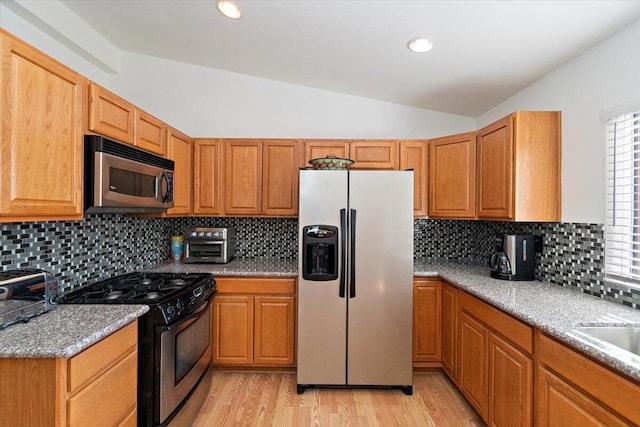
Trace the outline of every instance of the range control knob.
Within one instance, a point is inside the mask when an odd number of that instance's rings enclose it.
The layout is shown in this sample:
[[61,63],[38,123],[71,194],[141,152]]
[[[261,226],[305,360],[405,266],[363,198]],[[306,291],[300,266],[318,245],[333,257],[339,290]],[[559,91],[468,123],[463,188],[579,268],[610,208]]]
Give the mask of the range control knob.
[[166,310],[168,315],[170,316],[174,316],[176,312],[176,311],[173,305],[169,305]]
[[194,231],[189,234],[193,237],[195,237],[199,234],[195,231]]
[[206,235],[208,237],[212,237],[213,233],[211,232],[207,232]]
[[178,300],[176,304],[176,309],[177,307],[178,311],[182,311],[184,308],[184,304],[182,300]]
[[198,233],[199,237],[204,237],[205,233],[204,235],[204,232],[200,232]]

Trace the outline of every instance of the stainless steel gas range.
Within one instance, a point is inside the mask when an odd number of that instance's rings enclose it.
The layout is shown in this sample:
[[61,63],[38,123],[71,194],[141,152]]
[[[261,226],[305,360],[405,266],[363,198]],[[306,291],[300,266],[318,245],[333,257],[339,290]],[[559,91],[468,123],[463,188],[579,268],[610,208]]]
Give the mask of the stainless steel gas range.
[[129,273],[81,287],[61,296],[60,304],[147,304],[151,310],[139,319],[138,370],[138,426],[152,426],[189,425],[197,415],[201,403],[194,401],[205,399],[209,385],[208,376],[212,354],[211,329],[211,301],[216,291],[214,278],[209,274]]

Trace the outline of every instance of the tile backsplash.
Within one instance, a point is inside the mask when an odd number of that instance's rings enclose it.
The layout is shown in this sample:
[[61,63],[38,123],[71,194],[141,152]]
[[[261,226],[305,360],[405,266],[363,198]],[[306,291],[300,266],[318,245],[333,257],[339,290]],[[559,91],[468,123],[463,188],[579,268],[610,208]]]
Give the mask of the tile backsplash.
[[[45,269],[57,275],[63,289],[125,272],[149,269],[168,260],[170,235],[181,234],[186,227],[209,227],[234,226],[237,233],[237,258],[275,257],[294,260],[297,256],[297,218],[231,218],[227,217],[140,218],[117,214],[97,214],[78,221],[66,221],[0,224],[1,266],[3,270],[28,267]],[[572,288],[629,306],[640,309],[640,291],[606,286],[603,281],[604,245],[603,226],[599,224],[551,223],[507,223],[503,222],[415,219],[414,224],[414,255],[416,259],[486,263],[494,250],[496,234],[508,232],[532,233],[543,237],[543,253],[537,255],[536,278]]]

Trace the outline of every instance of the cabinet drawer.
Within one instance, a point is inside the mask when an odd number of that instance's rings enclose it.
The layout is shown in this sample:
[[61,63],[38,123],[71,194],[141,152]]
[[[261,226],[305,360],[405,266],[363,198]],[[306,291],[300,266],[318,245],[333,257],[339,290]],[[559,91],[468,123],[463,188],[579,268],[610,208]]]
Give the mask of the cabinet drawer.
[[541,333],[538,350],[540,363],[552,370],[600,402],[605,402],[607,406],[635,424],[640,426],[640,413],[638,409],[638,400],[640,396],[640,385],[628,380],[603,366],[574,351],[568,347]]
[[68,400],[68,421],[70,426],[83,426],[88,425],[90,420],[92,426],[113,426],[127,419],[136,406],[137,392],[137,352],[133,351],[127,356],[105,373]]
[[113,334],[85,350],[68,360],[68,391],[72,393],[101,374],[125,355],[133,350],[137,348],[137,321],[129,324]]
[[463,291],[459,296],[460,304],[461,308],[481,321],[530,355],[533,350],[533,328],[523,323],[509,315],[470,295]]
[[216,286],[219,294],[294,294],[296,289],[295,282],[296,278],[284,278],[280,279],[264,278],[242,278],[222,277],[216,279]]

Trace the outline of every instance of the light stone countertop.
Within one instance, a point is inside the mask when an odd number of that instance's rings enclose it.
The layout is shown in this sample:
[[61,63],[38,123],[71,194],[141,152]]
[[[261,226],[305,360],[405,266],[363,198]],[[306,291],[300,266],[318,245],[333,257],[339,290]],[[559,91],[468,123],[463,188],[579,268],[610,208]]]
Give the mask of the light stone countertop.
[[[539,328],[550,335],[583,351],[601,362],[634,378],[640,380],[640,357],[600,341],[588,339],[573,330],[577,323],[609,323],[614,319],[617,324],[623,323],[640,326],[640,311],[583,293],[579,291],[540,281],[506,281],[490,278],[488,266],[447,262],[438,263],[422,261],[414,261],[414,277],[441,277],[456,286],[531,325]],[[234,276],[297,277],[297,260],[257,259],[236,259],[227,264],[199,264],[167,263],[153,270],[160,272],[207,272],[217,276]]]
[[193,263],[173,262],[162,265],[151,270],[153,272],[188,273],[211,273],[215,276],[260,277],[258,276],[273,277],[297,277],[298,273],[298,260],[284,260],[272,258],[260,258],[258,259],[233,259],[227,264]]
[[33,318],[26,323],[19,323],[11,325],[0,331],[0,358],[69,358],[94,344],[146,313],[150,308],[145,305],[124,305],[60,304],[53,310]]

